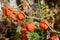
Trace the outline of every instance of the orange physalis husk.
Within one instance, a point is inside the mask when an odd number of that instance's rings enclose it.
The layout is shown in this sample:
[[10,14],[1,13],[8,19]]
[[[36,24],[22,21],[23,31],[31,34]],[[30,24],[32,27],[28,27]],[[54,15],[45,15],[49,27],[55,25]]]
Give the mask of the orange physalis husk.
[[13,12],[7,9],[7,14],[6,12],[7,16],[10,16],[12,13]]
[[4,14],[5,16],[7,12],[7,8],[6,7],[2,7],[3,16]]
[[17,17],[19,21],[23,21],[25,18],[25,13],[23,11],[19,11],[19,14],[17,14]]
[[23,34],[22,36],[22,40],[28,40],[28,35],[27,34]]
[[10,11],[8,6],[6,6],[2,7],[2,9],[3,15],[8,16],[10,16],[11,12],[12,13],[11,9]]

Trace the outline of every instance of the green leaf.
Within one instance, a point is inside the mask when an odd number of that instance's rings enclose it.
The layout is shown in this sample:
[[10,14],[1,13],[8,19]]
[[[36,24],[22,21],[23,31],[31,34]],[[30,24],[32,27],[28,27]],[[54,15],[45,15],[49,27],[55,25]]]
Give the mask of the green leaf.
[[16,27],[16,32],[19,32],[21,28],[19,24],[17,28]]
[[40,37],[38,33],[36,32],[31,33],[27,31],[26,33],[30,35],[31,36],[27,39],[29,40],[38,39]]
[[37,34],[39,33],[34,32],[33,34],[32,32],[32,37],[37,38],[41,37]]
[[17,31],[16,36],[23,36],[18,32]]
[[46,31],[42,29],[41,31],[41,35],[39,35],[43,37],[43,40],[46,40],[47,36],[47,31]]
[[21,36],[20,30],[21,28],[19,24],[16,29],[16,36]]
[[28,19],[26,19],[25,18],[24,23],[28,22]]
[[31,37],[29,37],[28,40],[33,40],[33,38]]

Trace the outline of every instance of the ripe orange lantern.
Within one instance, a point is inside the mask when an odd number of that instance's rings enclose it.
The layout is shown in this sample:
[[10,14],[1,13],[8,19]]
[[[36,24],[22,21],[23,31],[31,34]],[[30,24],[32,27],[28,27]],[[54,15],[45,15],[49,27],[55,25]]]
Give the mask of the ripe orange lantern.
[[19,11],[19,14],[18,12],[17,17],[19,21],[23,21],[25,18],[24,12],[23,11]]
[[22,40],[28,40],[28,35],[27,34],[23,34],[22,36]]
[[23,34],[26,32],[26,28],[22,28],[21,31],[22,35]]
[[49,24],[47,20],[41,20],[39,24],[41,26],[39,27],[45,30],[48,29],[48,24]]
[[2,7],[2,11],[5,16],[7,12],[7,8],[6,7]]
[[19,21],[23,21],[25,18],[25,16],[21,13],[17,15],[17,17]]
[[12,12],[11,10],[12,9],[7,6],[3,6],[2,9],[3,15],[8,16],[10,16]]
[[12,15],[10,14],[13,12],[7,9],[6,11],[7,11],[6,15],[8,16]]
[[59,37],[57,36],[53,36],[49,39],[52,40],[59,40]]
[[26,27],[26,29],[30,32],[34,32],[35,27],[33,22],[27,22]]

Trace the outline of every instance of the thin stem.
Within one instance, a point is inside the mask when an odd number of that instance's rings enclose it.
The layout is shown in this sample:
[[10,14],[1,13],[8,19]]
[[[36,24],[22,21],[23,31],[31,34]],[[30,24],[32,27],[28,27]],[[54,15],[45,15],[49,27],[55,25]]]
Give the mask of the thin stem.
[[29,4],[29,8],[34,12],[34,11],[30,6]]
[[40,0],[38,0],[38,3],[39,11],[40,13]]
[[11,8],[14,9],[22,9],[20,8]]
[[19,7],[23,5],[24,3],[21,4],[16,7]]
[[25,17],[30,18],[39,20],[40,18],[28,16]]
[[52,32],[59,33],[60,35],[60,32],[55,30],[52,28],[51,29],[51,25],[49,25],[49,29],[50,28]]
[[55,14],[51,15],[52,14],[48,15],[47,15],[41,18],[36,17],[32,16],[28,16],[24,15],[28,18],[37,19],[37,20],[41,20],[47,17],[52,16]]
[[54,27],[55,18],[52,16],[51,15],[52,21],[52,25],[50,26]]
[[41,18],[41,20],[47,17],[52,16],[55,14],[50,14],[48,15],[47,15]]

